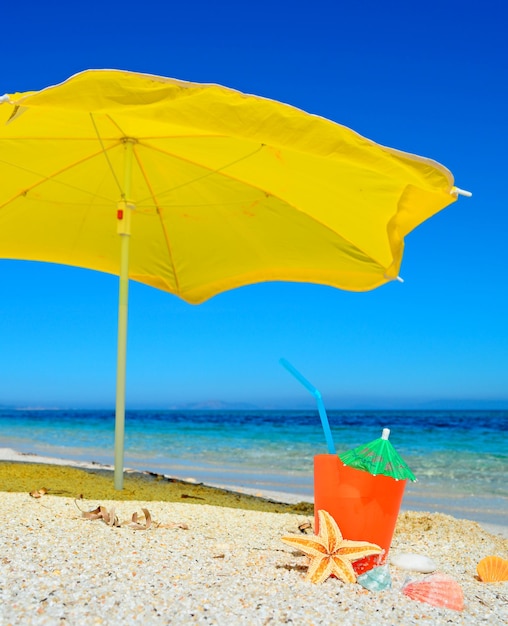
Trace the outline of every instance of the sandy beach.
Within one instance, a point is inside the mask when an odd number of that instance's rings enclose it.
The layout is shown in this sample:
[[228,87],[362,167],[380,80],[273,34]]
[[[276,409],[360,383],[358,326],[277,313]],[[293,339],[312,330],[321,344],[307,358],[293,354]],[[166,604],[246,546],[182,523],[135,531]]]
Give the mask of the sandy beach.
[[[304,581],[308,558],[281,541],[282,535],[301,534],[300,525],[314,522],[311,503],[281,503],[265,498],[147,474],[127,473],[123,492],[114,492],[110,470],[92,465],[88,468],[40,463],[33,457],[30,462],[8,459],[0,462],[0,487],[4,523],[0,532],[1,575],[0,580],[0,624],[116,624],[125,622],[151,624],[333,624],[508,624],[508,583],[479,582],[475,565],[488,554],[508,558],[506,527],[487,529],[480,524],[437,513],[406,511],[400,514],[389,557],[392,588],[377,593],[331,578],[319,586]],[[421,580],[426,575],[397,568],[390,560],[404,552],[432,557],[439,571],[458,581],[464,593],[464,609],[460,612],[415,601],[405,596],[400,589],[409,581]],[[133,513],[138,513],[138,528],[129,523],[118,527],[109,525],[102,519],[87,519],[83,514],[101,505],[116,514],[119,522],[131,521]],[[148,509],[153,522],[146,530],[142,509]],[[32,497],[29,492],[43,490],[41,497]]]

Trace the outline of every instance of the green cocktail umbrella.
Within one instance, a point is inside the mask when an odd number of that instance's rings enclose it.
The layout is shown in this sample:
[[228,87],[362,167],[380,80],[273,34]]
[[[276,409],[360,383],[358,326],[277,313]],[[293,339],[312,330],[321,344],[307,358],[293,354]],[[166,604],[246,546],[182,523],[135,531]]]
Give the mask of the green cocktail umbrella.
[[357,447],[339,456],[344,465],[357,469],[366,471],[373,475],[383,475],[391,477],[397,480],[407,480],[416,481],[416,478],[406,463],[397,452],[389,440],[390,429],[384,428],[381,437],[369,443]]

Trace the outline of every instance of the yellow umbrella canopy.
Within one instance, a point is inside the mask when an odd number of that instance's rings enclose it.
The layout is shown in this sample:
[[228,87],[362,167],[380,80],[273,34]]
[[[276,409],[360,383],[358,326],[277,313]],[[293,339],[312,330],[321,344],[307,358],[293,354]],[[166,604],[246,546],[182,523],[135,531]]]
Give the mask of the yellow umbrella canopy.
[[[116,235],[117,203],[123,199],[135,205],[128,277],[166,291],[197,304],[220,292],[242,285],[269,280],[314,282],[355,291],[369,290],[397,277],[403,252],[403,238],[410,230],[456,199],[451,174],[438,163],[377,145],[345,127],[284,104],[221,87],[121,71],[105,70],[81,72],[59,85],[34,92],[8,95],[0,109],[0,257],[68,264],[119,274],[120,240]],[[127,167],[131,181],[125,181],[125,158],[130,146],[133,160]]]
[[[370,290],[398,277],[405,234],[458,198],[450,171],[433,161],[378,145],[343,126],[282,103],[242,93],[218,85],[192,83],[157,76],[113,70],[91,70],[77,74],[61,84],[37,91],[0,96],[0,258],[46,261],[82,267],[120,275],[119,362],[119,371],[124,369],[128,278],[169,292],[191,303],[199,303],[222,291],[256,282],[279,280],[317,283],[355,291]],[[117,447],[123,449],[122,401],[124,374],[118,373],[117,428],[122,434]],[[123,456],[118,453],[114,465],[123,464]]]

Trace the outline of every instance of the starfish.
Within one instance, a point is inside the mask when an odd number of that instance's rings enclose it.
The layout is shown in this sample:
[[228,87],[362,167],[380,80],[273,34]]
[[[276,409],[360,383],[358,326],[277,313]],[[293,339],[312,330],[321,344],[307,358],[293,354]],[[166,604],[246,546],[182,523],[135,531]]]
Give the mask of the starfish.
[[366,556],[382,553],[382,549],[378,545],[363,541],[356,541],[344,540],[337,524],[330,514],[324,510],[318,510],[319,522],[319,534],[305,537],[293,536],[282,537],[282,541],[297,548],[311,559],[305,580],[314,583],[322,583],[332,575],[345,582],[356,582],[356,576],[351,563]]

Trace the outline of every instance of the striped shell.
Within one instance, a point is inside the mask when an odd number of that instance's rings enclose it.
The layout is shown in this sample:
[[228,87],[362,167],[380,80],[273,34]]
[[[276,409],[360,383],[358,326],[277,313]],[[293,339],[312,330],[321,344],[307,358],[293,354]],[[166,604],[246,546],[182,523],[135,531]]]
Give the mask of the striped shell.
[[357,577],[357,582],[363,587],[373,592],[377,592],[391,587],[392,583],[391,576],[387,565],[376,567]]
[[481,581],[486,582],[491,582],[508,581],[508,560],[502,558],[498,556],[487,556],[480,561],[477,566],[477,572]]
[[464,606],[464,598],[462,589],[458,583],[450,577],[443,574],[438,573],[429,576],[419,581],[412,582],[404,586],[402,590],[405,595],[417,601],[424,602],[437,607],[443,607],[459,611],[463,610]]

